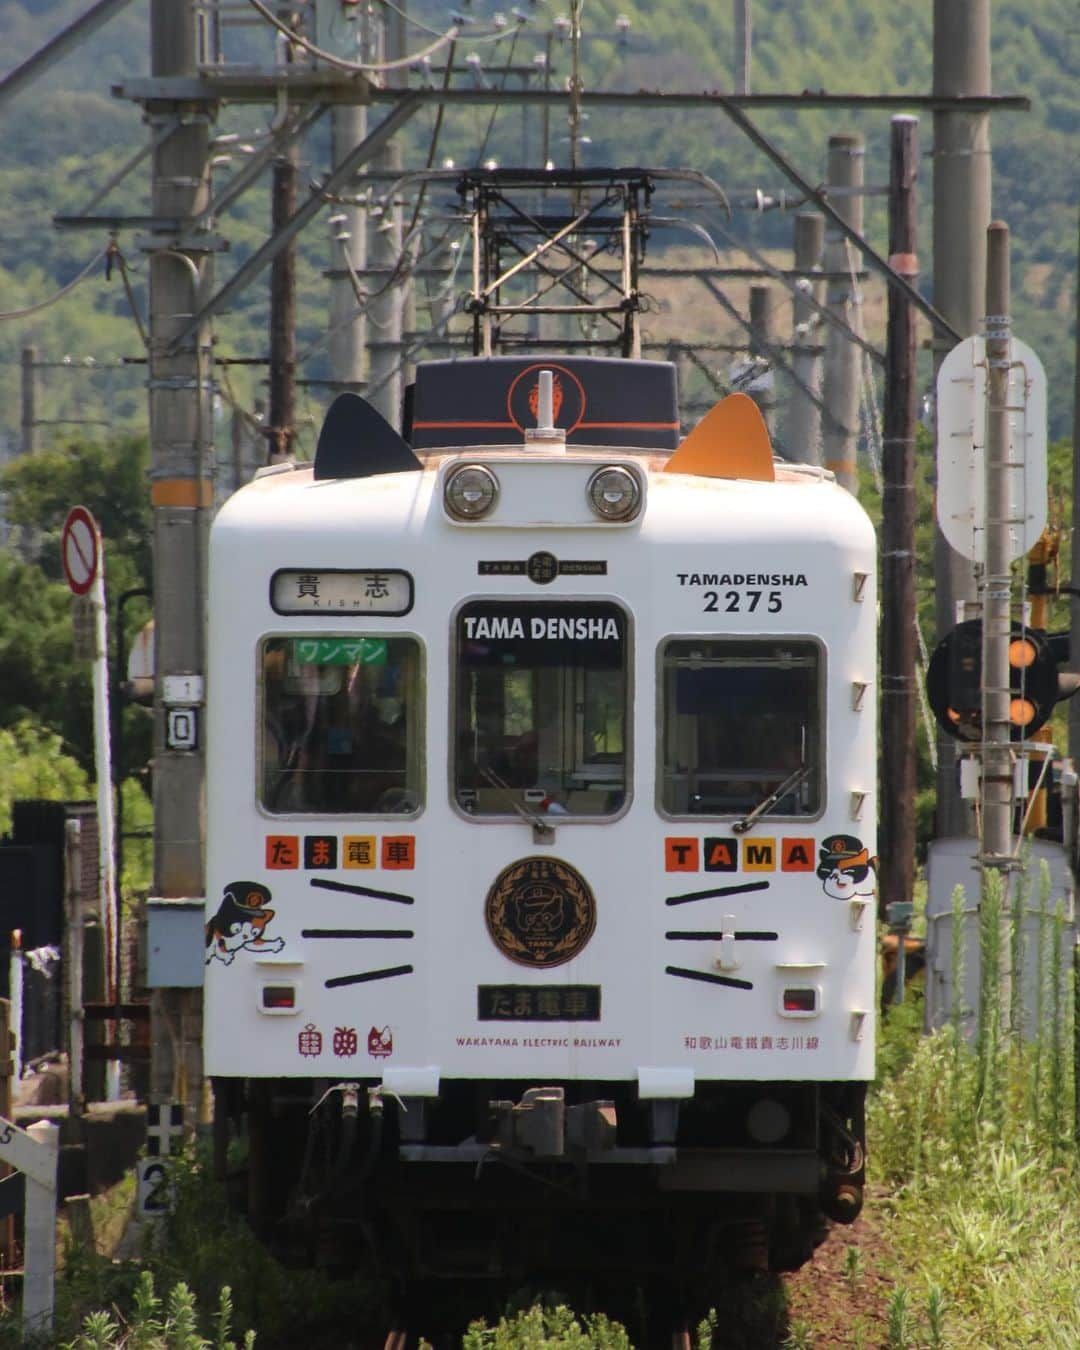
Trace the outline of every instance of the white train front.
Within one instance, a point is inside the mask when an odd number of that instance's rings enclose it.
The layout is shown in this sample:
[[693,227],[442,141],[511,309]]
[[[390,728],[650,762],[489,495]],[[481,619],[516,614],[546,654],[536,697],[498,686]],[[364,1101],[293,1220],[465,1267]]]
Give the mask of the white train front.
[[[756,409],[740,396],[717,407],[679,449],[673,369],[661,363],[558,357],[474,359],[420,366],[404,442],[352,395],[331,410],[313,467],[274,466],[225,504],[212,530],[208,750],[209,827],[205,1031],[207,1072],[230,1087],[235,1114],[286,1116],[255,1217],[284,1214],[290,1187],[408,1212],[549,1205],[521,1172],[588,1174],[585,1209],[690,1214],[709,1196],[707,1223],[781,1267],[802,1261],[820,1236],[820,1213],[852,1219],[862,1197],[862,1093],[873,1074],[875,913],[875,535],[863,510],[821,469],[773,462]],[[321,1173],[305,1183],[308,1115],[325,1090],[338,1132],[349,1118],[351,1157],[328,1145]],[[397,1245],[407,1265],[421,1240],[413,1229]],[[424,1202],[411,1178],[438,1177]]]

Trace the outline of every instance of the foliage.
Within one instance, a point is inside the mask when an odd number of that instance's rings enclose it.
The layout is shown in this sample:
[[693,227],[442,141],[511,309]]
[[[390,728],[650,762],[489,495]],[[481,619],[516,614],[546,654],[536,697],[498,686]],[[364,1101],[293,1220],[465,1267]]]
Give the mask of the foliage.
[[[62,737],[65,749],[90,773],[94,764],[90,664],[73,659],[72,598],[62,575],[59,541],[63,521],[70,507],[81,502],[93,512],[103,532],[107,604],[113,604],[128,590],[149,587],[151,520],[146,481],[148,448],[144,439],[124,435],[102,444],[81,439],[14,463],[0,471],[0,490],[13,546],[0,552],[0,583],[7,600],[0,617],[0,728],[30,717]],[[149,758],[149,725],[142,709],[129,707],[122,710],[126,764],[139,766]],[[146,601],[124,605],[125,638],[128,643],[150,613]]]
[[[961,1346],[1080,1345],[1080,1314],[1071,1291],[1080,1249],[1080,1177],[1075,1142],[1072,992],[1073,978],[1062,905],[1052,898],[1045,866],[1039,884],[1039,983],[1036,1021],[1029,1040],[1021,1039],[1015,1000],[1004,998],[998,975],[1003,957],[1018,950],[1011,931],[1016,906],[1004,906],[1000,881],[989,880],[981,911],[979,1030],[973,1045],[960,1036],[961,1015],[938,1033],[921,1038],[916,1019],[887,1018],[883,1034],[884,1058],[897,1067],[896,1076],[881,1082],[870,1103],[871,1155],[878,1175],[890,1184],[891,1237],[903,1275],[889,1309],[890,1343]],[[962,974],[953,962],[952,988],[963,988]]]
[[12,821],[11,806],[15,800],[38,799],[61,801],[88,797],[89,789],[84,771],[72,757],[64,752],[62,740],[58,735],[27,720],[22,720],[9,727],[0,727],[0,836],[10,832]]
[[[198,1313],[190,1290],[182,1281],[173,1286],[164,1306],[155,1292],[153,1274],[144,1270],[135,1289],[130,1323],[126,1327],[108,1312],[98,1311],[88,1315],[79,1334],[64,1346],[62,1350],[238,1350],[230,1335],[233,1313],[230,1288],[224,1285],[220,1292],[214,1324],[213,1340],[206,1339],[198,1331]],[[248,1330],[242,1342],[243,1350],[254,1350],[255,1333]]]
[[317,1271],[306,1271],[303,1279],[293,1278],[260,1242],[255,1241],[245,1221],[229,1209],[224,1189],[212,1179],[207,1157],[188,1154],[173,1167],[174,1210],[161,1221],[157,1239],[144,1256],[159,1279],[167,1284],[186,1281],[201,1307],[213,1306],[218,1299],[223,1271],[228,1271],[237,1324],[259,1327],[259,1350],[290,1350],[298,1344],[322,1345],[343,1325],[362,1325],[372,1318],[377,1304],[378,1286],[368,1279],[334,1281]]
[[503,1317],[495,1328],[489,1330],[480,1323],[473,1323],[462,1340],[462,1350],[598,1350],[633,1350],[625,1329],[602,1314],[579,1317],[569,1308],[561,1305],[552,1309],[535,1306],[509,1319]]
[[46,577],[62,580],[62,568],[58,544],[60,530],[70,508],[79,503],[91,510],[108,545],[105,555],[107,589],[115,592],[151,575],[151,515],[147,478],[149,447],[145,437],[121,434],[103,441],[79,438],[12,462],[0,476],[0,489],[5,493],[5,517],[9,523],[40,535],[33,550]]
[[[68,1237],[63,1248],[63,1279],[58,1279],[54,1344],[63,1343],[67,1350],[246,1350],[255,1344],[252,1328],[258,1327],[258,1350],[337,1349],[341,1344],[341,1327],[366,1327],[377,1318],[378,1286],[372,1279],[332,1280],[320,1272],[307,1270],[301,1278],[286,1270],[252,1234],[245,1221],[228,1206],[223,1187],[212,1178],[208,1156],[191,1152],[172,1159],[174,1209],[144,1234],[137,1259],[110,1259]],[[0,1346],[22,1346],[10,1318],[0,1317]],[[158,1288],[171,1291],[163,1301],[157,1294]]]

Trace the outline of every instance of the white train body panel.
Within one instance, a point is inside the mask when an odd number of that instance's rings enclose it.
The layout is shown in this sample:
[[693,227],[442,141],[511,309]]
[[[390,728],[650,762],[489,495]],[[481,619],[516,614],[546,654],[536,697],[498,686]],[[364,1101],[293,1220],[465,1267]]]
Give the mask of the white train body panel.
[[[606,450],[554,453],[519,446],[427,457],[423,471],[344,481],[315,481],[307,469],[262,477],[226,503],[212,530],[207,805],[209,826],[205,1051],[208,1075],[381,1080],[404,1096],[431,1096],[449,1079],[637,1082],[642,1096],[681,1097],[708,1080],[865,1081],[873,1077],[875,914],[871,881],[832,895],[818,869],[827,840],[844,838],[873,855],[876,770],[874,531],[860,506],[824,473],[779,468],[776,483],[666,474],[661,457]],[[545,816],[555,837],[537,843],[530,823],[514,814],[471,818],[454,798],[450,733],[458,609],[479,600],[513,601],[527,627],[537,605],[600,600],[622,608],[629,656],[625,802],[611,818]],[[823,674],[823,801],[812,816],[761,815],[741,836],[731,829],[737,815],[693,816],[660,810],[660,653],[672,639],[787,638],[816,645]],[[405,814],[300,814],[259,805],[260,649],[267,638],[414,637],[421,653],[423,805]],[[591,893],[594,928],[572,959],[551,968],[513,960],[493,939],[487,915],[500,872],[534,857],[567,864]],[[271,606],[271,578],[279,568],[304,573],[401,570],[412,580],[412,606],[406,614],[281,615]],[[645,475],[646,504],[631,524],[599,522],[585,504],[584,483],[597,465],[635,462]],[[443,508],[444,475],[462,461],[492,465],[502,486],[498,506],[487,522],[455,523]],[[261,938],[246,945],[217,944],[213,922],[228,888],[252,882],[265,887]],[[523,561],[536,554],[606,566],[537,583],[522,573],[481,575],[479,564]],[[266,988],[292,990],[282,1006],[267,1006]],[[498,990],[484,1020],[478,1017],[482,989]],[[571,1020],[591,998],[600,1000],[592,1020]],[[531,1019],[515,1019],[513,998]]]

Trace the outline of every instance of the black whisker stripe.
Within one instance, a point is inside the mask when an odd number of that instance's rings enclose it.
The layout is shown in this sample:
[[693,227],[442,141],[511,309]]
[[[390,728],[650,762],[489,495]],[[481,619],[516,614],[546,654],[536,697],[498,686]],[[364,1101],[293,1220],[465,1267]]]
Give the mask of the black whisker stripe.
[[328,929],[319,928],[301,930],[301,937],[306,938],[331,939],[412,939],[415,935],[414,930],[379,930],[357,929]]
[[411,965],[400,966],[364,972],[352,975],[337,977],[325,981],[325,988],[331,988],[357,984],[391,978],[412,973],[415,968]]
[[688,903],[710,898],[717,898],[748,893],[768,889],[771,884],[767,881],[761,881],[716,888],[667,897],[665,903],[670,906]]
[[754,986],[751,982],[730,977],[718,975],[706,972],[697,971],[671,966],[666,968],[666,973],[683,978],[721,985],[722,986],[746,990],[752,990]]
[[380,890],[369,887],[319,878],[313,878],[309,881],[311,886],[332,891],[347,893],[409,905],[414,903],[413,897],[404,894]]
[[[665,938],[669,940],[690,940],[694,941],[715,940],[721,940],[726,935],[721,931],[699,931],[671,930],[665,933]],[[737,941],[778,941],[778,933],[766,931],[735,931],[730,935]]]

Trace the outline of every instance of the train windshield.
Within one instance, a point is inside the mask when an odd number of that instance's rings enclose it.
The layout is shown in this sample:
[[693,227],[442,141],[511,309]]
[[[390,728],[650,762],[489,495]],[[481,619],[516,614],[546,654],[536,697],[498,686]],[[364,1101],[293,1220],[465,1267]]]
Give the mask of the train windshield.
[[617,812],[625,801],[627,777],[627,621],[622,609],[607,602],[482,601],[466,604],[457,616],[453,789],[458,807],[474,816],[505,816],[523,813],[592,818]]
[[662,809],[674,816],[744,816],[764,808],[771,816],[809,816],[820,811],[822,792],[822,740],[821,655],[815,643],[782,639],[708,640],[696,638],[669,641],[662,650],[661,712],[662,746],[660,798]]
[[261,802],[270,811],[330,814],[394,814],[417,812],[422,802],[422,766],[419,644],[412,638],[351,635],[344,636],[276,637],[263,641],[261,654],[262,702]]

